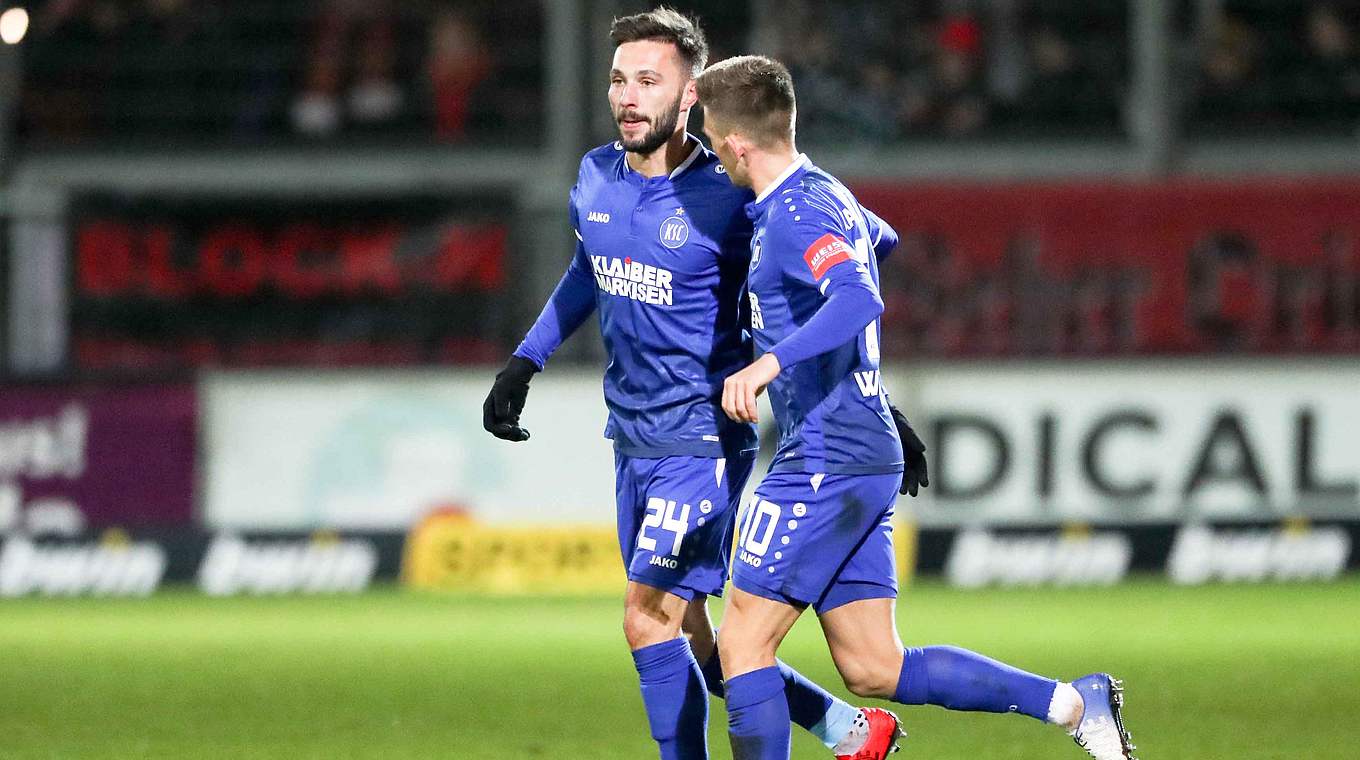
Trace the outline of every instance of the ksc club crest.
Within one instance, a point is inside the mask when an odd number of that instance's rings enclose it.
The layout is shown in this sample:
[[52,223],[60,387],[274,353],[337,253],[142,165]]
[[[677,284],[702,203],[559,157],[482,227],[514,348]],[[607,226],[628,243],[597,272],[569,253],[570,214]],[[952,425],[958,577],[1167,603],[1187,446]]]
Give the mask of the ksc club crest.
[[753,270],[757,267],[761,259],[762,247],[762,242],[758,240],[754,242],[750,263],[750,269]]
[[666,248],[677,249],[687,241],[689,232],[687,223],[681,216],[670,216],[662,222],[659,229],[659,240]]

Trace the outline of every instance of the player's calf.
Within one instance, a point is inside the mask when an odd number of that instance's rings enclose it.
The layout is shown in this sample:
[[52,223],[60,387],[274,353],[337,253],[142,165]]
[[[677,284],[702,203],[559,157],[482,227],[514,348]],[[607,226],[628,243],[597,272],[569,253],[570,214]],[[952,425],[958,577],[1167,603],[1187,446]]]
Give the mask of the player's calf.
[[[682,631],[689,640],[696,659],[706,669],[709,662],[716,661],[717,646],[716,634],[708,614],[705,596],[699,596],[688,603],[682,622]],[[717,673],[720,681],[721,672],[718,668]],[[721,697],[720,692],[714,695]]]
[[652,737],[657,743],[662,760],[699,760],[708,757],[706,740],[708,698],[703,685],[703,678],[687,642],[682,638],[677,637],[668,641],[636,649],[632,653]]
[[723,623],[718,633],[718,646],[724,672],[731,746],[734,760],[788,760],[790,737],[789,722],[791,718],[784,679],[774,657],[776,649],[801,612],[790,605],[763,598],[734,587],[727,598]]
[[732,676],[726,680],[729,737],[734,760],[788,760],[790,749],[790,717],[783,679],[775,665]]
[[706,739],[708,698],[704,688],[704,678],[687,640],[679,635],[688,601],[681,597],[644,584],[629,582],[625,603],[624,631],[631,650],[651,733],[658,746],[662,760],[694,760],[708,757]]
[[1042,721],[1048,721],[1058,682],[1014,667],[968,650],[952,646],[931,646],[905,649],[901,674],[894,701],[910,705],[933,704],[952,710],[1023,714]]

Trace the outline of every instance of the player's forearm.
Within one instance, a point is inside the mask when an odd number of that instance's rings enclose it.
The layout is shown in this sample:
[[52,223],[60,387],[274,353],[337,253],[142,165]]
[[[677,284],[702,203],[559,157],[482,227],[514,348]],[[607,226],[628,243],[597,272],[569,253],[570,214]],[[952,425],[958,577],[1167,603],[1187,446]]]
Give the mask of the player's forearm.
[[883,310],[883,303],[876,290],[858,283],[848,283],[829,291],[828,299],[806,323],[770,350],[784,369],[797,363],[833,350],[855,339]]
[[596,307],[594,279],[574,266],[565,273],[533,325],[513,354],[527,359],[541,369],[555,350],[582,325]]

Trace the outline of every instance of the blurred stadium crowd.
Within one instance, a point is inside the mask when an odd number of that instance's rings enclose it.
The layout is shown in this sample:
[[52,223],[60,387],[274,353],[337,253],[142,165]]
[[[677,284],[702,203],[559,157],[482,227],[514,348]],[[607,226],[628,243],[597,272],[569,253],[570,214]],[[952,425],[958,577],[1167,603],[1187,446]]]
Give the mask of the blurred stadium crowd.
[[1203,34],[1198,50],[1198,63],[1190,103],[1192,123],[1206,128],[1280,130],[1305,126],[1353,131],[1360,116],[1360,51],[1357,47],[1357,7],[1356,3],[1318,2],[1291,4],[1258,1],[1238,7],[1231,5]]
[[[19,126],[22,139],[43,142],[156,139],[270,141],[419,137],[438,142],[533,143],[542,132],[544,11],[531,0],[457,2],[370,0],[52,0],[35,7]],[[1021,139],[1038,135],[1117,135],[1124,130],[1130,49],[1127,4],[1110,0],[936,0],[906,3],[853,0],[833,3],[791,0],[769,15],[717,2],[696,3],[720,57],[744,49],[771,52],[790,63],[799,84],[802,133],[809,142],[882,144],[915,138],[1003,137]],[[1224,0],[1177,4],[1176,79],[1181,112],[1190,131],[1354,130],[1360,115],[1360,4],[1353,0],[1302,2]]]
[[[27,78],[20,118],[20,135],[38,141],[80,142],[113,138],[215,138],[256,141],[296,138],[321,140],[377,134],[390,138],[424,136],[443,143],[479,138],[532,142],[542,127],[537,101],[542,87],[538,3],[519,0],[485,3],[397,2],[393,0],[56,0],[36,9],[26,65]],[[494,33],[511,27],[515,34]]]
[[[1127,100],[1129,41],[1125,3],[1000,2],[875,3],[790,3],[788,11],[773,17],[778,53],[792,65],[799,82],[806,136],[817,141],[856,140],[881,143],[922,135],[953,137],[991,134],[1022,138],[1059,133],[1110,133],[1120,129]],[[1356,42],[1357,3],[1320,2],[1293,3],[1259,1],[1210,3],[1213,10],[1199,13],[1192,3],[1181,3],[1176,56],[1177,78],[1187,126],[1194,130],[1354,130],[1360,117],[1360,57]]]

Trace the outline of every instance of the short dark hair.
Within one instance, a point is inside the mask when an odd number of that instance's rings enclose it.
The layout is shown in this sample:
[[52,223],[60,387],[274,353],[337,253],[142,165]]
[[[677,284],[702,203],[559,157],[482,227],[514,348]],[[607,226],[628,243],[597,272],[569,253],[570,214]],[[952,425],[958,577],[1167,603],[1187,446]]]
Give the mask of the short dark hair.
[[796,102],[792,78],[787,68],[777,60],[762,56],[746,55],[726,59],[710,66],[697,78],[696,87],[698,97],[707,114],[742,132],[762,146],[792,141]]
[[610,38],[616,46],[629,42],[648,40],[669,42],[675,46],[684,64],[688,66],[691,77],[698,76],[707,63],[709,48],[706,38],[696,19],[684,15],[668,7],[662,6],[650,11],[613,19],[610,30]]

